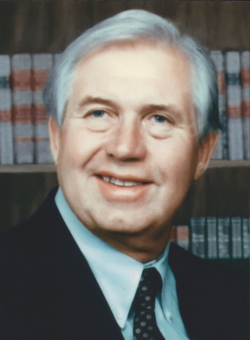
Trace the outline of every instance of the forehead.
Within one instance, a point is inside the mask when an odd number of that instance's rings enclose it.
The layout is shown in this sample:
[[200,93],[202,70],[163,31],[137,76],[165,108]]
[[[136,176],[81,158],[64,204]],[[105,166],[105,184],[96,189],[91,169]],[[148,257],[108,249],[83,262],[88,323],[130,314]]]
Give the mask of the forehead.
[[109,99],[117,99],[121,104],[124,100],[124,105],[133,104],[139,105],[148,101],[155,102],[155,104],[163,104],[164,101],[171,101],[173,105],[177,103],[183,107],[191,100],[191,87],[190,66],[185,56],[180,52],[175,49],[160,44],[142,43],[138,44],[122,44],[109,46],[91,54],[79,61],[74,74],[72,90],[70,98],[76,100],[85,95],[103,97]]
[[[110,68],[106,72],[117,72],[118,68],[120,74],[123,70],[124,74],[137,70],[137,72],[142,71],[141,73],[147,75],[153,68],[155,72],[157,67],[163,70],[170,67],[177,75],[181,73],[185,77],[185,73],[189,72],[190,67],[189,62],[182,52],[174,48],[159,42],[141,41],[135,42],[122,42],[108,45],[101,48],[96,51],[91,53],[84,57],[77,63],[74,74],[74,79],[76,79],[79,72],[84,70],[85,71],[90,67],[101,68],[104,62],[110,64]],[[146,69],[144,67],[146,63],[150,64],[150,68]],[[138,69],[138,64],[142,65]]]

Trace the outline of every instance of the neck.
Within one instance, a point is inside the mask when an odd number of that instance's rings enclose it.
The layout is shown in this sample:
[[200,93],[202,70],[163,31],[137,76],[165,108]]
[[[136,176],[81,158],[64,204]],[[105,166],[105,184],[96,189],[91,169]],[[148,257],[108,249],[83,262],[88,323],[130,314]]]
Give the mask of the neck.
[[123,235],[118,234],[106,235],[105,234],[99,235],[95,235],[97,236],[117,250],[129,256],[142,263],[146,263],[156,259],[163,253],[170,239],[170,229],[166,228],[168,229],[162,234],[156,237],[151,237],[149,238],[145,236],[139,235],[131,235],[121,234]]

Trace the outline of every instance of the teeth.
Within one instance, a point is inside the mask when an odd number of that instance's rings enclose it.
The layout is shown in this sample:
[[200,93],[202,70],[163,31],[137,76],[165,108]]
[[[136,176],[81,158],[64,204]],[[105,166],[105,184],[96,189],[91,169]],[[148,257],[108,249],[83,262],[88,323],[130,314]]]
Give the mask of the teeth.
[[131,182],[125,181],[124,184],[124,186],[131,186],[142,185],[142,183],[140,182]]
[[128,187],[140,185],[144,184],[141,182],[137,182],[123,181],[115,178],[104,176],[103,176],[103,180],[106,182],[109,182],[115,185],[120,186],[124,186]]
[[110,182],[113,184],[120,186],[123,186],[124,184],[124,182],[118,179],[112,178],[111,178]]

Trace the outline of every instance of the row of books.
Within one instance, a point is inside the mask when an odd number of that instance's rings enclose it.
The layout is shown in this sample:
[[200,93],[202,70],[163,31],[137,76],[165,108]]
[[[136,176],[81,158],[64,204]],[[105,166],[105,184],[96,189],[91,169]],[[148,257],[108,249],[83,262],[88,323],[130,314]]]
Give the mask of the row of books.
[[213,259],[219,258],[222,259],[234,259],[249,258],[249,236],[250,238],[249,230],[250,218],[232,217],[221,218],[211,217],[201,217],[199,218],[191,218],[189,225],[179,225],[173,226],[171,234],[171,240],[185,249],[202,258]]
[[217,72],[217,77],[219,92],[219,96],[218,103],[220,119],[222,126],[222,130],[219,135],[219,140],[216,148],[212,156],[212,159],[222,159],[237,160],[250,159],[250,65],[250,51],[245,51],[241,52],[233,51],[224,52],[220,51],[210,51],[211,58],[214,61]]
[[[42,91],[51,70],[56,61],[60,57],[60,53],[54,54],[28,54],[0,55],[0,164],[47,163],[52,163],[47,126],[47,116],[45,107],[43,102]],[[250,113],[249,102],[250,80],[250,70],[249,65],[250,51],[234,52],[211,51],[211,56],[215,63],[218,74],[219,96],[219,112],[222,125],[222,130],[219,136],[219,141],[212,157],[214,159],[250,159]]]
[[0,164],[51,163],[53,162],[50,150],[47,126],[47,116],[42,93],[50,72],[60,55],[60,53],[54,54],[28,54],[0,55]]

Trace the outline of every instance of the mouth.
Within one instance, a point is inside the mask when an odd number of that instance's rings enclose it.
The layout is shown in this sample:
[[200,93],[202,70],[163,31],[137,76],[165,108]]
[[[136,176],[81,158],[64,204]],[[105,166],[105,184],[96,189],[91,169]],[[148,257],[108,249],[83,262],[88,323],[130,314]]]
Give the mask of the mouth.
[[121,187],[132,187],[145,185],[151,183],[147,181],[141,181],[128,179],[124,179],[108,176],[102,175],[98,175],[96,176],[104,181],[104,182],[113,184],[113,185]]
[[107,200],[115,204],[118,203],[127,203],[131,202],[135,203],[144,198],[146,198],[152,187],[153,182],[144,177],[139,177],[131,175],[118,175],[113,173],[107,172],[103,172],[95,175],[96,176],[100,194]]

